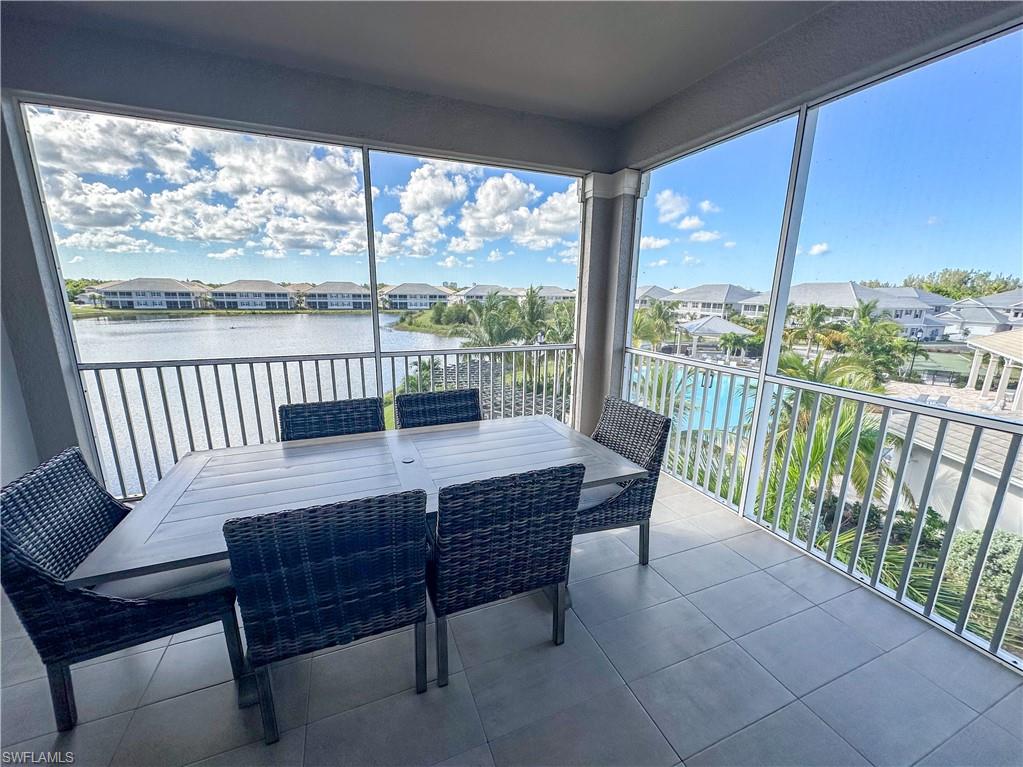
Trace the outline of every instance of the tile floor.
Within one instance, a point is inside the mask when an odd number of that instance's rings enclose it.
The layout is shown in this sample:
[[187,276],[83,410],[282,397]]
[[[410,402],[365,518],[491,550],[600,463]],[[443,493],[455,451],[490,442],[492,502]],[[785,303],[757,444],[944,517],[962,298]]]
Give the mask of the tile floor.
[[556,648],[549,642],[549,605],[542,594],[527,595],[457,616],[450,621],[452,674],[449,687],[415,695],[409,630],[283,663],[274,670],[281,741],[270,748],[262,745],[258,708],[239,710],[219,624],[154,642],[73,669],[81,722],[71,734],[55,734],[43,668],[6,602],[2,621],[2,747],[9,752],[74,751],[76,765],[465,765],[751,765],[1023,765],[1023,678],[670,479],[663,477],[655,510],[650,567],[637,566],[635,531],[610,531],[575,539],[566,644]]

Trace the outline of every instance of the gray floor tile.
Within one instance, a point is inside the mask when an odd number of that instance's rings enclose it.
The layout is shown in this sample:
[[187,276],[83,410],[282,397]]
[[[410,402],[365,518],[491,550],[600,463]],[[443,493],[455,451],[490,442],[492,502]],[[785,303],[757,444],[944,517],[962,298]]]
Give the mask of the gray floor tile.
[[303,726],[306,722],[312,671],[312,658],[304,657],[298,660],[285,661],[272,665],[272,677],[274,697],[279,729],[283,731]]
[[281,733],[279,742],[268,746],[261,740],[210,757],[194,763],[194,767],[297,767],[303,764],[305,737],[305,727],[303,726]]
[[738,637],[808,608],[813,605],[783,584],[762,572],[756,572],[689,595],[690,601],[733,638]]
[[821,603],[859,587],[855,582],[842,576],[826,565],[818,562],[808,555],[803,555],[767,568],[767,572],[806,598],[815,603]]
[[159,767],[163,765],[184,765],[258,741],[263,737],[258,706],[238,709],[236,689],[234,683],[226,683],[159,702],[137,709],[113,758],[112,765]]
[[4,640],[10,638],[27,636],[25,629],[13,607],[5,593],[0,593],[0,636]]
[[675,598],[680,594],[653,569],[648,566],[634,566],[602,575],[572,585],[570,589],[573,609],[584,623],[591,627],[634,611]]
[[1019,687],[985,712],[986,717],[1016,736],[1023,737],[1023,687]]
[[[414,629],[407,629],[399,632],[317,656],[312,659],[312,672],[308,716],[310,722],[387,697],[415,687]],[[427,633],[427,653],[428,679],[436,679],[435,627],[429,626]],[[449,673],[456,673],[462,670],[462,662],[455,642],[450,641],[451,629],[449,624]]]
[[849,767],[861,765],[868,767],[870,763],[798,700],[686,760],[687,767],[824,767]]
[[757,571],[757,566],[730,549],[723,542],[716,542],[709,545],[693,549],[652,561],[651,566],[674,587],[684,595]]
[[722,510],[722,504],[697,491],[687,488],[681,492],[665,496],[659,496],[655,498],[655,503],[662,504],[680,518],[690,518],[705,514]]
[[431,685],[425,693],[417,694],[412,690],[310,724],[307,728],[305,759],[306,765],[431,765],[484,743],[486,739],[464,674],[454,674],[446,688],[438,688]]
[[756,530],[748,534],[727,539],[726,545],[759,567],[764,568],[773,566],[800,556],[799,550],[783,542],[772,533],[762,530]]
[[2,679],[2,686],[6,687],[46,676],[46,669],[38,655],[32,642],[27,636],[15,636],[3,639],[0,645],[0,679]]
[[876,595],[865,588],[861,587],[821,604],[821,607],[883,649],[889,650],[930,629],[928,623],[885,601],[883,597]]
[[686,517],[679,509],[688,508],[684,503],[680,503],[682,496],[672,496],[672,497],[661,499],[655,499],[651,511],[650,521],[653,526],[675,521],[680,521]]
[[[651,560],[711,543],[715,540],[709,533],[688,520],[679,520],[656,525],[651,528],[650,541],[650,556]],[[631,528],[618,537],[631,549],[638,554],[639,548],[639,535],[638,528]]]
[[[163,650],[152,650],[73,670],[72,679],[75,692],[79,723],[83,723],[131,710],[138,704],[155,670]],[[3,690],[2,735],[5,744],[34,738],[56,730],[47,679],[41,678],[10,687]]]
[[500,766],[531,765],[606,765],[610,767],[627,764],[637,767],[645,765],[661,765],[668,767],[677,763],[678,757],[628,688],[621,687],[561,711],[551,717],[498,738],[490,744],[495,763]]
[[[469,668],[536,645],[542,645],[551,641],[552,621],[552,605],[543,592],[533,592],[525,596],[449,617],[449,626],[455,639],[463,667]],[[566,637],[571,640],[570,626]]]
[[132,716],[131,711],[102,719],[77,725],[74,729],[64,733],[54,732],[35,739],[4,747],[5,752],[59,753],[72,752],[74,756],[74,764],[78,767],[107,767],[120,740]]
[[438,763],[434,767],[494,767],[494,759],[489,744],[485,743],[474,748]]
[[144,705],[232,680],[232,672],[224,636],[220,633],[193,640],[169,645],[166,649],[140,705]]
[[1023,763],[1023,741],[1012,736],[998,726],[983,717],[979,717],[962,730],[954,735],[917,764],[923,767],[1018,767]]
[[682,596],[598,625],[590,631],[623,677],[630,681],[673,664],[728,641],[728,636]]
[[683,483],[662,472],[658,479],[655,497],[659,499],[685,494],[693,493],[694,491]]
[[801,696],[880,655],[883,651],[866,640],[829,614],[815,607],[746,635],[738,640],[739,644],[796,695]]
[[581,542],[573,541],[570,571],[570,582],[574,582],[633,565],[637,563],[637,555],[615,536],[605,536]]
[[878,767],[912,764],[945,740],[949,735],[965,725],[976,715],[974,711],[889,655],[884,655],[822,687],[802,699],[811,709]]
[[683,760],[785,705],[793,700],[792,695],[735,643],[728,643],[640,679],[630,685],[637,697]]
[[196,639],[214,634],[223,633],[223,624],[219,621],[212,623],[172,635],[171,643],[176,643]]
[[938,629],[931,629],[892,651],[892,655],[979,712],[985,711],[1023,682],[1023,677],[953,638]]
[[741,517],[735,511],[719,508],[697,516],[691,517],[690,521],[707,532],[716,540],[724,540],[746,534],[756,529],[751,522]]

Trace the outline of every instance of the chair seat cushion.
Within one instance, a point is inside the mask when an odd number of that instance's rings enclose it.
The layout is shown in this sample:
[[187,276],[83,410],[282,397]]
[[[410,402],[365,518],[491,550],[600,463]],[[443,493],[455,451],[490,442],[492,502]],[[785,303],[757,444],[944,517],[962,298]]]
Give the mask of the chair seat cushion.
[[611,483],[582,490],[578,510],[581,511],[589,510],[606,502],[623,492],[623,488],[617,484]]
[[151,599],[155,600],[168,599],[193,598],[232,587],[230,560],[213,562],[105,583],[94,587],[93,591],[104,595],[128,599]]

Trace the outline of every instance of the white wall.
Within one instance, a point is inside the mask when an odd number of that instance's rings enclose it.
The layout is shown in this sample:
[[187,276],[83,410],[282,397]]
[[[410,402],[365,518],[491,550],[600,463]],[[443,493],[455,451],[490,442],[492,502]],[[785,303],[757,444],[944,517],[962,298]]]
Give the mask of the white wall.
[[3,326],[0,355],[0,387],[2,387],[2,402],[0,402],[0,483],[5,484],[35,467],[39,461],[26,410],[20,382],[9,343],[6,326]]

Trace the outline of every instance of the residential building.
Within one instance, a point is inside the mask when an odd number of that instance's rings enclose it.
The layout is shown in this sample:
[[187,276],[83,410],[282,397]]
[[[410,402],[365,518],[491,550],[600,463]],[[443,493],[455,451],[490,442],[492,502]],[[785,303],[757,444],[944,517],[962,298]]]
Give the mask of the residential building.
[[296,308],[297,298],[283,286],[267,280],[239,280],[224,285],[211,291],[211,296],[215,309],[267,310],[282,310]]
[[946,333],[951,340],[965,340],[970,337],[982,336],[1005,331],[1023,324],[1023,289],[1018,288],[990,295],[959,300],[949,305],[946,310],[938,315],[937,319],[944,324]]
[[200,309],[202,291],[194,285],[170,278],[137,278],[131,280],[109,283],[93,288],[107,308],[144,310],[163,309]]
[[370,310],[372,305],[371,292],[367,288],[352,282],[325,282],[311,287],[304,295],[305,306],[310,309],[319,310]]
[[381,291],[381,296],[387,308],[401,310],[423,310],[431,308],[435,304],[440,303],[447,304],[452,293],[449,288],[439,287],[421,283],[402,283]]
[[541,285],[539,288],[539,294],[542,299],[548,303],[556,303],[570,301],[575,301],[576,295],[574,291],[554,286],[545,286]]
[[514,293],[506,288],[496,285],[477,284],[457,291],[449,296],[448,304],[460,304],[467,303],[471,301],[483,301],[489,295],[496,292],[503,297],[516,297]]
[[733,284],[704,284],[690,288],[673,291],[677,301],[677,311],[682,318],[693,319],[708,316],[726,317],[731,312],[739,311],[743,301],[756,294],[756,292]]
[[675,302],[679,301],[678,295],[670,290],[654,285],[637,287],[636,298],[636,308],[648,308],[653,301],[667,302]]

